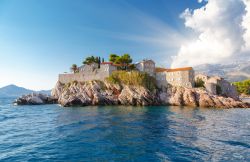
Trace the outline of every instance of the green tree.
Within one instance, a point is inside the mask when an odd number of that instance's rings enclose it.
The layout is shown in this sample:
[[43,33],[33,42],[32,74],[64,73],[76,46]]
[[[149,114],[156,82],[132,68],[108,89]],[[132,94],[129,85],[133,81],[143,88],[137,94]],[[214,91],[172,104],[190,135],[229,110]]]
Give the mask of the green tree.
[[128,69],[128,66],[131,62],[132,64],[132,59],[129,54],[125,54],[120,57],[121,58],[120,61],[122,65],[123,65],[126,70]]
[[98,68],[100,68],[101,60],[100,56],[99,58],[98,56]]
[[204,84],[205,84],[203,80],[201,78],[197,78],[195,81],[195,87],[205,87]]
[[99,63],[99,58],[97,57],[92,56],[85,58],[85,60],[83,62],[83,64],[90,64],[95,63]]
[[71,71],[71,72],[75,73],[79,72],[78,67],[76,64],[73,64],[70,69]]
[[119,59],[121,57],[115,54],[110,54],[109,59],[109,61],[113,63],[117,63],[117,62]]
[[132,62],[132,59],[129,54],[125,54],[121,56],[119,56],[115,54],[111,54],[109,58],[109,62],[110,61],[117,64],[121,64],[121,69],[126,70],[128,69],[129,64],[133,63]]

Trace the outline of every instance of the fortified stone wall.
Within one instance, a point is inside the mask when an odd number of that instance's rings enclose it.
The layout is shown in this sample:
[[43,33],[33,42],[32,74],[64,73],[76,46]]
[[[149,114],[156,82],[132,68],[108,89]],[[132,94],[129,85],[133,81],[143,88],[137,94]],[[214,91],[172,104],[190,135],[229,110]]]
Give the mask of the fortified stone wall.
[[59,81],[64,84],[75,81],[81,82],[95,80],[99,80],[104,81],[105,79],[106,78],[110,76],[115,69],[116,71],[116,67],[109,65],[100,65],[102,66],[98,69],[99,68],[94,68],[87,66],[86,67],[86,68],[78,73],[72,74],[59,74]]
[[59,80],[58,78],[59,82],[60,82],[64,84],[75,81],[81,81],[85,80],[83,75],[81,73],[78,73],[74,74],[59,74]]

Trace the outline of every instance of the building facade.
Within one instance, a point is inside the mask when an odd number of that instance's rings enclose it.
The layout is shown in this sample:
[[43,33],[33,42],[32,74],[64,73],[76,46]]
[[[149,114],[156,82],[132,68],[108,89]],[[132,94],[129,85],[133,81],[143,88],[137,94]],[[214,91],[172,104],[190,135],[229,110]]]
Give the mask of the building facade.
[[[159,87],[163,87],[161,86],[167,87],[167,85],[179,86],[191,88],[194,87],[194,71],[192,67],[188,67],[175,69],[155,68],[155,62],[151,60],[143,60],[135,65],[138,71],[147,73],[151,76],[156,78],[158,88]],[[118,70],[120,65],[113,64],[112,62],[104,62],[100,64],[100,66],[96,63],[82,65],[79,69],[79,73],[63,74],[59,74],[59,81],[64,84],[75,81],[81,82],[95,80],[99,80],[103,81],[112,74],[113,71],[117,71]]]
[[187,67],[183,68],[169,69],[160,68],[156,68],[156,78],[157,84],[159,87],[164,86],[166,87],[169,84],[175,86],[180,86],[190,88],[194,87],[194,71],[192,67]]
[[144,72],[150,75],[151,76],[155,77],[155,62],[152,60],[144,60],[140,62],[135,64],[136,67],[139,71]]

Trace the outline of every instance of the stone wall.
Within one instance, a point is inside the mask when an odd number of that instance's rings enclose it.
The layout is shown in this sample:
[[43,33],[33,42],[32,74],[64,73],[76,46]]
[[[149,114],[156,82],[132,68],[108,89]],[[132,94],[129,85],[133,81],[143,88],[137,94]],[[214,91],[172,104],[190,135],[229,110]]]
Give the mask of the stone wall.
[[76,80],[77,81],[84,80],[83,74],[82,76],[81,73],[77,73],[75,74],[59,74],[59,76],[58,80],[62,83],[64,84],[75,81]]
[[102,64],[100,68],[98,68],[91,66],[87,65],[81,69],[79,73],[73,74],[59,74],[59,81],[64,84],[74,81],[82,82],[87,81],[95,80],[99,80],[103,81],[112,74],[113,71],[117,70],[116,67],[112,66],[113,65],[104,64],[103,66]]
[[157,72],[156,74],[156,78],[158,86],[166,86],[168,84],[175,86],[180,86],[190,88],[194,87],[194,71],[192,70],[184,70],[186,71],[182,71],[166,72],[168,71],[162,72]]

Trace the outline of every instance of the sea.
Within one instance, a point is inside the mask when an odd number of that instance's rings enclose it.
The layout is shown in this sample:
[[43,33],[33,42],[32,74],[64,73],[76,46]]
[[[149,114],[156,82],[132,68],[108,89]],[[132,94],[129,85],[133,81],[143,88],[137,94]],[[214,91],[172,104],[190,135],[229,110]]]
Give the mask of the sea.
[[183,162],[188,161],[250,161],[250,109],[237,109],[199,108],[164,106],[150,106],[144,107],[122,106],[101,106],[69,107],[65,108],[58,105],[24,106],[13,106],[13,98],[0,98],[0,161],[5,162],[46,161],[50,162],[55,161],[76,162],[81,161],[108,161],[122,161],[126,162],[133,161],[151,162],[156,161],[162,162],[175,161]]

